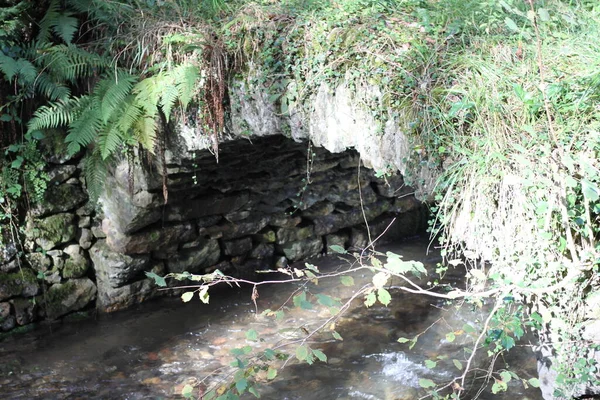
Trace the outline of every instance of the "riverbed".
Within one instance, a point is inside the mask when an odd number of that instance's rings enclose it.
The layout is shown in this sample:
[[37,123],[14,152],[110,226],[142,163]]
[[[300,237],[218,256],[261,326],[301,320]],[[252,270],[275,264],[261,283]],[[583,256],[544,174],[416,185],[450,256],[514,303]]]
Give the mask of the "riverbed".
[[[294,340],[317,326],[329,315],[326,309],[316,306],[309,310],[290,309],[280,321],[260,314],[266,309],[275,309],[288,300],[295,287],[291,285],[273,285],[260,288],[257,301],[258,315],[250,291],[243,288],[222,290],[212,295],[208,306],[195,298],[187,304],[177,298],[162,298],[125,311],[49,326],[41,326],[28,333],[7,338],[0,343],[0,399],[177,399],[185,385],[191,385],[197,394],[214,384],[225,381],[231,371],[232,349],[248,345],[257,351],[273,344]],[[311,338],[309,346],[322,350],[327,356],[327,363],[317,362],[311,366],[290,360],[273,381],[262,382],[260,392],[265,399],[359,399],[388,400],[417,399],[425,394],[418,379],[429,379],[437,383],[449,382],[461,373],[454,360],[464,366],[469,356],[467,349],[472,340],[460,329],[467,323],[477,326],[485,315],[483,309],[454,308],[439,300],[395,291],[389,307],[377,304],[367,309],[358,298],[335,327],[344,340],[335,340],[329,331]],[[498,372],[508,365],[524,380],[535,377],[536,361],[528,342],[522,341],[511,353],[496,360],[495,367]],[[434,253],[427,254],[428,241],[415,240],[384,248],[400,254],[406,259],[421,260],[431,272],[438,260]],[[540,390],[523,385],[520,379],[511,379],[507,394],[492,395],[489,387],[495,380],[491,376],[487,389],[478,394],[480,399],[541,399]],[[363,272],[354,275],[355,287],[341,286],[339,279],[323,280],[310,288],[312,293],[326,293],[344,299],[350,298],[354,288],[371,277]],[[465,399],[474,398],[485,381],[490,361],[483,350],[475,363],[481,369],[476,378],[467,380],[469,391]],[[347,262],[334,255],[310,261],[323,270],[332,270]],[[415,348],[397,342],[398,337],[412,338],[419,334]],[[249,341],[246,334],[252,328],[258,333],[260,341]],[[461,271],[450,273],[449,280],[461,281]],[[426,366],[425,360],[436,360],[437,366],[431,369]],[[456,339],[449,342],[447,332],[458,332]]]

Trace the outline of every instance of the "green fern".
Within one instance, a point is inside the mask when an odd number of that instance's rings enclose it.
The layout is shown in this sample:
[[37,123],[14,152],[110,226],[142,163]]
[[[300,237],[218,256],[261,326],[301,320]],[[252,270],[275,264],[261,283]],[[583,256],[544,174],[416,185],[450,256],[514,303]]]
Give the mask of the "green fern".
[[101,109],[102,117],[105,123],[110,119],[115,110],[120,111],[120,110],[129,94],[130,94],[134,84],[138,79],[137,77],[125,71],[118,71],[117,73],[105,80],[107,84],[102,94],[101,105]]
[[72,98],[66,101],[51,103],[40,107],[36,110],[28,125],[28,132],[43,130],[53,129],[70,124],[73,118],[73,110],[79,105],[80,99],[76,98]]
[[52,0],[46,12],[39,25],[39,32],[36,40],[41,43],[46,43],[50,41],[51,33],[53,32],[67,44],[72,42],[75,33],[77,32],[79,23],[77,19],[69,12],[61,11],[61,7],[59,2],[55,0]]
[[98,151],[93,151],[88,154],[84,160],[83,169],[85,179],[88,193],[91,201],[96,202],[103,190],[107,174],[107,162],[102,157]]

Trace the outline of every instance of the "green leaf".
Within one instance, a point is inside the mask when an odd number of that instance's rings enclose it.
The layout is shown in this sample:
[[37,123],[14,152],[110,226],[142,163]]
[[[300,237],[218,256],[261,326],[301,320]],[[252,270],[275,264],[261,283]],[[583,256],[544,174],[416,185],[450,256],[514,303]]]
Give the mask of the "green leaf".
[[502,391],[506,391],[507,389],[507,385],[505,382],[501,381],[497,381],[493,384],[492,389],[492,393],[495,394],[496,394]]
[[407,338],[401,337],[397,339],[397,342],[400,343],[406,343],[411,341],[412,340]]
[[454,332],[450,332],[446,334],[446,340],[449,342],[453,342],[456,338],[456,336]]
[[194,292],[186,292],[181,295],[181,298],[183,302],[188,302],[193,298]]
[[301,361],[303,361],[307,360],[309,353],[307,346],[301,345],[296,348],[295,354],[297,359]]
[[235,382],[235,384],[236,388],[239,394],[241,394],[245,391],[248,386],[248,382],[246,378],[243,378]]
[[380,288],[377,292],[377,296],[380,303],[386,306],[391,302],[391,296],[389,292],[385,289],[384,288]]
[[249,329],[251,330],[247,331],[245,335],[247,340],[252,341],[257,341],[258,339],[258,332],[254,329]]
[[353,277],[349,276],[343,276],[340,278],[342,285],[347,286],[352,286],[354,285],[354,281]]
[[343,341],[343,339],[341,335],[336,331],[334,331],[333,330],[332,335],[334,338],[334,339],[338,340]]
[[519,32],[519,29],[515,21],[508,17],[506,17],[504,21],[507,27],[511,30],[515,32]]
[[600,197],[600,189],[595,185],[591,182],[585,179],[581,180],[582,191],[587,200],[593,202],[597,201]]
[[332,245],[328,247],[334,252],[340,254],[345,254],[349,253],[341,246],[337,245]]
[[462,328],[465,333],[474,333],[475,331],[474,327],[471,325],[467,323],[465,324],[464,324]]
[[427,389],[428,388],[432,388],[436,386],[436,385],[433,381],[429,379],[425,379],[421,378],[420,380],[419,378],[419,383],[420,387]]
[[527,381],[532,387],[537,388],[541,387],[540,386],[540,383],[538,378],[531,378]]
[[269,360],[274,360],[276,357],[276,353],[271,349],[266,349],[264,352],[265,357]]
[[507,383],[511,381],[512,377],[509,371],[504,371],[500,373],[500,374],[502,381],[506,382]]
[[146,276],[149,278],[153,279],[156,285],[157,285],[160,287],[166,287],[167,285],[165,278],[160,276],[153,272],[145,272]]
[[545,22],[550,21],[550,15],[547,9],[543,8],[539,8],[538,10],[538,14],[540,18],[541,21]]
[[370,307],[375,304],[376,300],[376,295],[374,291],[371,291],[366,297],[364,303],[366,307]]
[[278,373],[277,369],[270,367],[269,366],[267,373],[267,378],[268,380],[272,380],[276,377]]
[[341,303],[340,302],[327,295],[322,294],[318,294],[316,295],[318,303],[326,307],[332,307],[337,306]]
[[430,360],[425,360],[425,366],[430,369],[432,369],[436,367],[437,366],[437,362]]
[[373,276],[372,281],[374,286],[378,289],[384,287],[387,282],[389,278],[389,274],[385,272],[379,272]]
[[247,390],[257,398],[259,398],[261,397],[259,393],[255,387],[253,386],[251,387]]
[[193,387],[190,385],[185,385],[182,390],[181,395],[185,398],[191,398],[193,394]]
[[459,360],[455,359],[453,359],[453,363],[458,370],[462,370],[463,369],[463,365],[462,364]]
[[199,293],[200,300],[205,304],[208,304],[209,302],[209,296],[208,291],[209,287],[207,286],[202,286]]
[[327,356],[321,351],[317,349],[313,350],[312,351],[312,352],[316,358],[317,358],[321,361],[326,363],[327,361]]

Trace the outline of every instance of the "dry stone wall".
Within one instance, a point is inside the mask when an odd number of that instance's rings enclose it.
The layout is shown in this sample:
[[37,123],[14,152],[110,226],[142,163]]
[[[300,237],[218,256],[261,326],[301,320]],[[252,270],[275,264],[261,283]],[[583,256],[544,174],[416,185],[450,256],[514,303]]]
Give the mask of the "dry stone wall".
[[[386,240],[415,235],[424,229],[426,220],[422,206],[400,176],[377,178],[373,171],[360,166],[359,154],[351,150],[336,154],[279,136],[237,140],[221,144],[218,163],[208,150],[188,152],[178,150],[177,143],[168,143],[165,167],[156,162],[146,164],[145,157],[139,157],[130,165],[124,160],[107,179],[105,192],[95,210],[89,204],[80,178],[81,172],[76,160],[57,158],[50,171],[53,180],[45,202],[31,208],[28,214],[21,257],[18,245],[6,245],[1,249],[0,290],[0,330],[5,331],[43,319],[56,319],[81,309],[97,309],[104,312],[115,311],[163,294],[144,273],[150,271],[163,275],[170,272],[206,273],[218,269],[228,274],[248,276],[258,269],[267,269],[327,253],[331,245],[359,249],[387,229]],[[164,202],[163,177],[165,170],[169,201]]]

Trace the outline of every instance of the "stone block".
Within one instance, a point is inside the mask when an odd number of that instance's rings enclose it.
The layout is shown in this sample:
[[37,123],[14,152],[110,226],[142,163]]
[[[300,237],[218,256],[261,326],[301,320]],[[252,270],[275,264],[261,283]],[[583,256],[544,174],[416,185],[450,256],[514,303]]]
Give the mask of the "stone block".
[[36,244],[44,250],[50,250],[61,244],[66,243],[74,239],[76,233],[75,218],[74,214],[62,213],[39,219],[29,219],[26,226],[26,237],[35,241]]
[[74,175],[76,171],[77,167],[73,165],[57,165],[47,171],[49,179],[48,185],[55,185],[60,184],[66,181]]
[[320,237],[305,240],[297,242],[291,242],[280,245],[279,250],[285,255],[288,260],[292,261],[296,261],[306,259],[320,254],[323,248],[323,242]]
[[26,258],[27,263],[34,271],[39,272],[39,271],[43,272],[48,270],[52,265],[52,259],[48,256],[42,253],[30,253],[25,255],[25,260]]
[[168,221],[184,221],[214,215],[221,215],[230,213],[240,209],[248,203],[249,199],[249,192],[245,191],[236,194],[227,196],[219,193],[188,200],[183,203],[177,203],[167,206],[164,218]]
[[42,304],[47,318],[51,319],[55,319],[70,312],[82,309],[96,298],[97,289],[94,283],[88,278],[72,279],[62,284],[52,285],[47,291],[45,296],[40,296],[36,300],[38,304]]
[[34,217],[42,217],[54,214],[70,211],[75,209],[85,202],[86,202],[88,198],[79,184],[60,184],[62,185],[50,186],[45,192],[43,200],[34,204],[29,213]]
[[342,233],[338,233],[334,234],[330,234],[325,236],[326,250],[327,254],[337,254],[329,248],[331,246],[339,246],[346,249],[349,241],[349,235]]
[[315,229],[313,225],[308,225],[303,227],[287,228],[281,228],[277,230],[277,244],[281,244],[289,242],[300,241],[307,239],[315,235]]
[[186,271],[193,273],[199,273],[206,268],[217,263],[220,257],[220,249],[218,241],[210,239],[212,240],[207,240],[199,247],[182,250],[177,253],[172,257],[167,260],[167,268],[169,272],[180,273]]
[[236,239],[235,240],[223,241],[224,253],[230,256],[238,256],[243,255],[249,253],[252,249],[252,242],[251,238],[247,237],[246,238]]
[[143,231],[130,235],[124,234],[114,227],[111,220],[103,219],[103,230],[107,235],[106,242],[113,251],[125,254],[140,254],[149,253],[154,251],[158,252],[175,247],[180,243],[194,240],[197,236],[196,227],[190,223],[153,229],[147,231]]
[[244,220],[235,224],[229,223],[206,228],[200,228],[200,236],[211,238],[222,238],[226,240],[238,238],[251,235],[256,233],[268,225],[269,219],[266,217],[260,217],[250,220]]
[[39,287],[36,276],[32,270],[28,268],[23,268],[20,270],[12,273],[0,274],[0,301],[8,299],[17,296],[31,297],[37,294],[39,290]]
[[266,259],[271,257],[274,255],[275,247],[273,244],[264,243],[260,243],[254,247],[249,255],[250,258],[259,259]]
[[64,265],[62,270],[62,274],[63,278],[67,279],[74,278],[79,278],[85,276],[88,270],[89,266],[89,260],[87,259],[83,250],[79,245],[69,245],[64,250],[64,254],[68,256],[64,261]]
[[36,314],[37,306],[33,299],[19,298],[11,300],[14,309],[15,319],[18,325],[26,325],[34,321]]
[[127,255],[115,252],[111,250],[104,240],[100,240],[90,248],[89,253],[96,273],[97,281],[102,281],[105,286],[107,285],[114,288],[122,286],[141,275],[143,271],[150,269],[150,255]]
[[86,250],[90,248],[93,242],[94,238],[94,237],[91,230],[87,228],[82,228],[79,235],[79,241],[78,239],[79,244],[82,248]]

